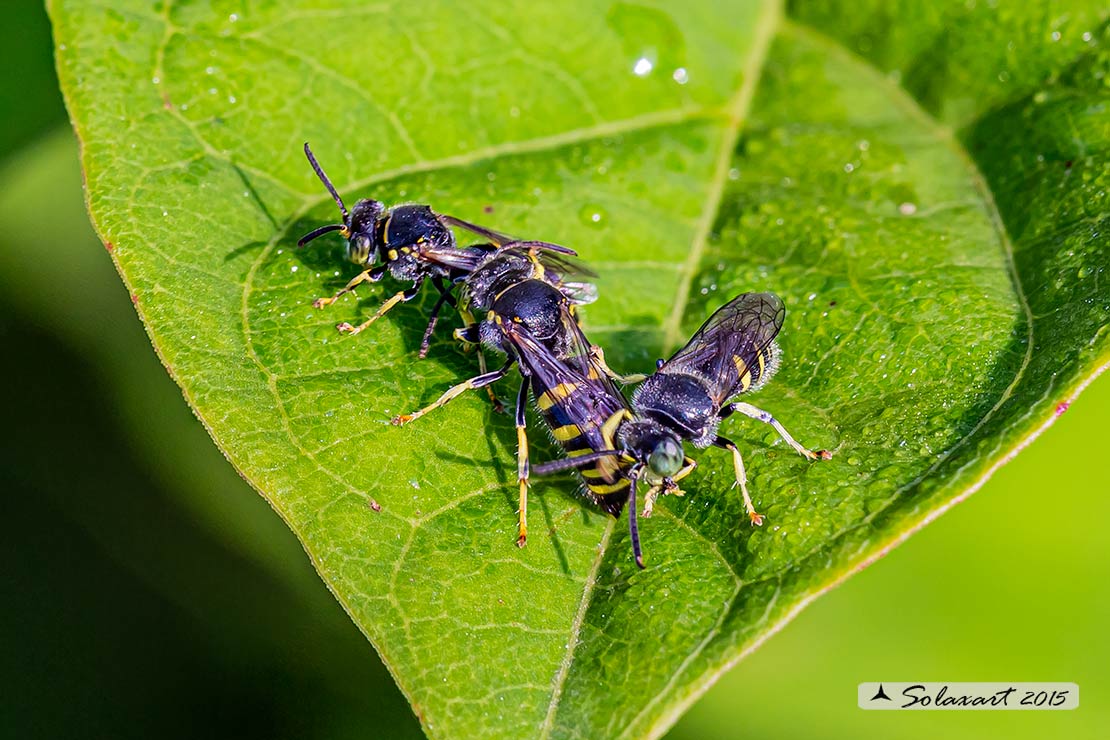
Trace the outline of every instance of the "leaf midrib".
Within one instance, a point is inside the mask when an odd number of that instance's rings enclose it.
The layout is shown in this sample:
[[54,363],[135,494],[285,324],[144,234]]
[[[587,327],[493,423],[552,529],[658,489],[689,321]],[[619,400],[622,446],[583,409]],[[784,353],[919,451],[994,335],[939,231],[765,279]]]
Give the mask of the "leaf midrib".
[[[682,268],[672,310],[663,326],[664,350],[676,344],[690,290],[704,251],[723,196],[728,170],[764,68],[772,42],[782,19],[782,0],[770,0],[766,5],[756,27],[750,54],[741,71],[740,86],[725,109],[726,127],[722,134],[704,206],[693,237],[690,252]],[[605,555],[617,520],[611,518],[607,523],[597,556],[583,590],[582,597],[568,639],[567,650],[553,685],[551,702],[539,736],[543,740],[550,738],[566,681],[569,675],[585,616],[593,596],[596,573]],[[642,717],[654,708],[666,692],[666,688],[651,699],[626,727],[622,737],[638,724]],[[719,629],[718,624],[684,661],[675,676],[697,657]],[[733,597],[739,592],[742,581],[731,565],[726,562],[726,566],[738,584]]]

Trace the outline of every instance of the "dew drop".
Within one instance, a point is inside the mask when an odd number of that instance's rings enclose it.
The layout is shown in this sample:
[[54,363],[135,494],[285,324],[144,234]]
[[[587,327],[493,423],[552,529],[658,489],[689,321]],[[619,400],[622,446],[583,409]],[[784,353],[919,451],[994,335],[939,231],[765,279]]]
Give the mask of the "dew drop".
[[916,204],[909,202],[904,202],[899,205],[898,209],[901,214],[906,216],[910,216],[915,214],[917,210]]
[[675,69],[672,75],[673,80],[680,85],[686,85],[689,79],[687,69],[680,67]]
[[604,220],[606,215],[603,209],[597,204],[587,204],[579,210],[579,215],[583,223],[593,226],[599,226]]
[[641,56],[635,63],[633,67],[633,73],[639,77],[643,77],[649,74],[653,68],[653,62],[645,56]]

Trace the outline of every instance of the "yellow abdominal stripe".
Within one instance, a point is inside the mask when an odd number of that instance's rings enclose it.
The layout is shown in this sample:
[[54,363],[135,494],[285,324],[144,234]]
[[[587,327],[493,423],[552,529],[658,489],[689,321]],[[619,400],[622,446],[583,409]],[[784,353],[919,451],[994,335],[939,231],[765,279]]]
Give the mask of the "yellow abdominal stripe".
[[561,383],[539,395],[536,401],[537,405],[541,410],[545,410],[553,406],[559,401],[569,396],[578,386],[576,383]]
[[552,429],[552,435],[559,441],[569,441],[574,439],[581,435],[581,429],[575,424],[569,424]]
[[621,490],[627,486],[627,482],[622,480],[609,484],[598,484],[587,482],[587,486],[593,493],[600,494],[609,494]]

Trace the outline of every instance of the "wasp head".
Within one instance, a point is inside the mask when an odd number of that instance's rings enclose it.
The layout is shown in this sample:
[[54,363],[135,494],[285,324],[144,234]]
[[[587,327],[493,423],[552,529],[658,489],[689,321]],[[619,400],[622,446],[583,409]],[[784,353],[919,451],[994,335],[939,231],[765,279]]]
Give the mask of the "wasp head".
[[645,466],[649,479],[663,481],[672,478],[682,469],[685,459],[682,443],[676,434],[659,423],[649,419],[636,419],[623,425],[621,434],[623,445],[639,463]]
[[362,265],[367,265],[376,262],[378,258],[375,239],[377,223],[385,208],[380,202],[370,199],[359,200],[352,210],[348,210],[339,194],[316,160],[307,142],[303,149],[315,173],[331,195],[339,208],[342,218],[342,223],[325,225],[308,233],[298,241],[298,246],[303,246],[314,239],[326,233],[337,231],[347,240],[346,256],[349,261]]
[[345,215],[343,227],[338,231],[348,240],[346,254],[348,261],[361,265],[369,265],[377,262],[379,257],[376,240],[377,223],[384,210],[384,206],[380,202],[370,199],[363,199],[358,201],[348,215]]

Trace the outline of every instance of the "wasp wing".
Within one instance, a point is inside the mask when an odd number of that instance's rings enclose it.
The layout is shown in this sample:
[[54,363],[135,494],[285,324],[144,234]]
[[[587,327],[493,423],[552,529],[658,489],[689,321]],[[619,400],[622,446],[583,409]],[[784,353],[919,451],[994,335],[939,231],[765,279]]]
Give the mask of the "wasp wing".
[[509,340],[518,354],[519,361],[533,376],[533,382],[536,387],[550,388],[566,382],[574,383],[575,387],[584,389],[590,398],[605,411],[612,413],[628,405],[623,396],[598,360],[595,350],[569,310],[564,307],[561,313],[562,327],[560,345],[557,350],[542,343],[521,327],[510,323],[503,326]]
[[491,248],[480,246],[459,247],[455,246],[440,246],[426,242],[409,247],[421,261],[447,267],[468,274],[474,271],[491,252]]
[[559,287],[560,291],[573,303],[581,305],[591,303],[597,300],[598,295],[596,286],[589,279],[596,278],[597,274],[580,262],[562,254],[549,251],[538,251],[537,258],[545,272],[545,279]]
[[498,252],[514,251],[520,253],[529,253],[534,261],[538,262],[544,273],[542,279],[555,286],[573,303],[581,305],[594,302],[597,298],[597,289],[588,279],[597,278],[597,274],[580,262],[572,258],[576,253],[564,247],[547,242],[528,240],[521,240],[507,243],[497,248]]
[[529,248],[555,252],[570,255],[576,255],[575,251],[564,246],[548,242],[536,241],[521,242],[516,238],[500,232],[445,214],[437,214],[440,220],[447,225],[463,229],[488,240],[496,246],[501,247],[507,246],[513,243],[524,244]]
[[770,378],[776,368],[776,355],[772,343],[784,323],[785,307],[779,296],[769,293],[747,293],[738,296],[712,314],[687,343],[659,368],[658,373],[686,373],[699,376],[710,383],[711,393],[716,403],[722,404],[729,398],[757,386]]
[[516,240],[510,236],[487,228],[446,214],[437,214],[440,220],[446,225],[460,228],[482,237],[488,240],[496,246],[500,246]]

